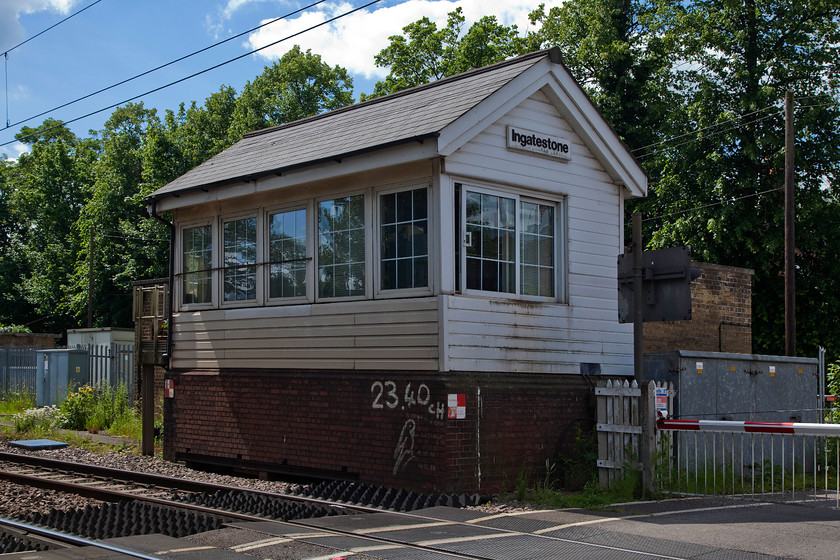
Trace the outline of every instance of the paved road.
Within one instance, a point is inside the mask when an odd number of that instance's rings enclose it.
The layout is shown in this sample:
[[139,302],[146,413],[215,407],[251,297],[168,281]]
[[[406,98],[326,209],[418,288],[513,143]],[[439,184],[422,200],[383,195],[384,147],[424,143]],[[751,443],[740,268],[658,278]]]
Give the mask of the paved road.
[[[307,520],[295,525],[262,522],[232,524],[226,528],[178,540],[158,535],[117,539],[109,543],[144,552],[147,558],[210,560],[244,560],[270,557],[276,560],[329,560],[340,557],[349,560],[450,560],[454,558],[497,560],[550,560],[582,558],[600,560],[713,560],[840,559],[840,510],[833,501],[825,506],[753,502],[724,498],[696,498],[620,505],[606,512],[559,510],[500,514],[440,507],[417,511],[412,517],[391,513],[339,516]],[[121,554],[81,549],[73,551],[27,553],[26,558],[55,559],[124,559]],[[370,541],[372,537],[386,538],[390,541]]]
[[834,501],[818,505],[754,502],[725,498],[694,498],[622,505],[616,512],[607,514],[567,511],[543,512],[528,517],[555,522],[571,530],[577,529],[582,540],[612,543],[620,547],[682,558],[715,558],[762,559],[766,558],[817,559],[840,559],[840,510]]

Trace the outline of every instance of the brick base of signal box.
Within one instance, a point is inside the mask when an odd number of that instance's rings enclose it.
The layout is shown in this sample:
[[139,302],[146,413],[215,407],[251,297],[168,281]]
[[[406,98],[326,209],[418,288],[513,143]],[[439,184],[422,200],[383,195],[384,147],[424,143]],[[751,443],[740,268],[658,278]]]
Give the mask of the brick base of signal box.
[[560,453],[571,454],[577,427],[592,428],[594,415],[594,391],[584,377],[569,375],[499,374],[459,374],[261,370],[173,371],[166,379],[164,458],[208,467],[241,469],[265,475],[284,473],[315,474],[422,491],[494,493],[511,486],[519,474],[539,476],[547,461],[556,462]]

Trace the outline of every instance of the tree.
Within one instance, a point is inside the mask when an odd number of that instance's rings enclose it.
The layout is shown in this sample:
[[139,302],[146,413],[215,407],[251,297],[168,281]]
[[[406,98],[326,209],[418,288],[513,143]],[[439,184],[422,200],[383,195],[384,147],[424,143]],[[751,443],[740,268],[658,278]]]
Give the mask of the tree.
[[783,202],[784,139],[783,98],[788,89],[800,100],[797,112],[797,288],[800,352],[813,355],[817,344],[827,345],[832,353],[840,352],[840,336],[827,327],[838,300],[840,270],[835,259],[824,257],[837,251],[837,238],[830,225],[839,223],[835,168],[840,158],[840,110],[836,78],[840,56],[840,3],[810,0],[791,4],[769,0],[748,0],[736,3],[724,0],[700,0],[689,4],[680,28],[686,61],[680,92],[685,98],[685,110],[680,116],[685,134],[648,152],[665,161],[658,171],[651,199],[642,204],[655,219],[651,223],[654,246],[691,244],[695,255],[703,260],[755,269],[753,303],[754,350],[764,353],[783,352]]
[[[72,304],[75,316],[86,317],[88,298],[92,298],[94,326],[128,327],[132,325],[132,281],[137,279],[165,275],[168,244],[168,237],[144,223],[150,220],[142,198],[148,193],[143,190],[143,145],[148,129],[159,123],[155,109],[147,109],[140,103],[126,105],[115,110],[106,123],[101,135],[102,150],[94,169],[95,179],[89,200],[81,212],[74,227],[79,247],[75,264]],[[88,287],[92,272],[92,293]]]
[[309,51],[303,52],[297,44],[252,81],[246,84],[241,95],[236,100],[228,140],[232,143],[239,140],[247,132],[282,124],[352,104],[352,79],[344,68],[337,66],[331,67],[321,60],[320,56]]
[[678,93],[673,87],[675,82],[674,61],[680,58],[680,44],[674,35],[674,24],[683,17],[681,4],[668,0],[570,0],[546,12],[543,4],[529,15],[532,24],[539,27],[527,35],[528,51],[556,46],[562,51],[564,63],[626,144],[637,153],[644,153],[644,148],[673,133],[668,116],[679,107]]
[[525,49],[525,39],[519,36],[517,26],[508,27],[499,24],[495,16],[485,16],[471,26],[467,33],[462,34],[465,20],[460,7],[448,14],[447,25],[440,30],[429,18],[425,17],[404,27],[404,35],[396,35],[389,37],[390,44],[375,56],[376,66],[389,68],[389,75],[382,81],[376,83],[372,97],[381,96],[500,61],[520,53]]
[[[11,190],[8,201],[9,209],[18,228],[12,239],[21,257],[14,262],[20,274],[20,289],[24,297],[40,316],[36,329],[45,331],[60,332],[75,324],[70,286],[79,247],[78,239],[72,229],[91,193],[93,165],[98,154],[98,142],[94,139],[79,139],[58,121],[48,119],[38,128],[24,127],[17,136],[18,140],[29,144],[30,152],[20,156],[7,180]],[[21,322],[18,317],[11,322]]]
[[15,165],[4,157],[0,161],[0,324],[26,323],[37,319],[33,305],[26,300],[20,287],[23,279],[28,273],[26,262],[20,247],[23,230],[12,211],[10,201],[16,179],[13,174],[16,170]]

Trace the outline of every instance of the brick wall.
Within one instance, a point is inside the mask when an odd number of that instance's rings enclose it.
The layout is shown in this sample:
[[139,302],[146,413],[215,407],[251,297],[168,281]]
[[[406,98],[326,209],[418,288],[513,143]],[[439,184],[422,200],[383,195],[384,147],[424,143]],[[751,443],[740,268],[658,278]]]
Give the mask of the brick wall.
[[688,321],[656,322],[646,323],[644,338],[645,352],[656,352],[676,350],[689,350],[736,353],[752,353],[751,312],[751,280],[754,272],[749,269],[696,262],[691,265],[701,270],[702,275],[691,283],[692,320]]
[[[507,480],[509,489],[519,472],[538,474],[547,459],[556,462],[560,451],[570,452],[575,430],[568,429],[577,419],[594,417],[593,391],[581,376],[526,375],[422,374],[395,372],[274,371],[248,370],[212,372],[193,371],[173,372],[174,398],[165,398],[165,455],[168,459],[207,464],[224,463],[259,472],[312,470],[330,476],[427,491],[496,493]],[[465,418],[448,418],[449,394],[465,396]]]
[[54,334],[32,333],[2,333],[0,336],[0,347],[5,348],[25,348],[52,349],[56,348],[56,341],[62,335]]

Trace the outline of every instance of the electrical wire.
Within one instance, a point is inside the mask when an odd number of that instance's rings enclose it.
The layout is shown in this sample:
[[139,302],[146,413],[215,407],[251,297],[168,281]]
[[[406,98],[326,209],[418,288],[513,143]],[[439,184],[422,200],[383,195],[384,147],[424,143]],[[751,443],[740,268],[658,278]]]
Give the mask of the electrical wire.
[[7,123],[5,128],[15,127],[29,121],[43,116],[55,111],[77,103],[155,72],[221,45],[248,34],[281,20],[292,16],[325,2],[327,0],[318,0],[304,7],[268,21],[260,25],[227,38],[153,68],[105,87],[93,92],[16,122],[9,124],[8,119],[8,109],[7,112]]
[[[711,134],[702,136],[706,139],[714,136],[721,135],[742,127],[760,122],[769,118],[779,116],[775,114],[770,114],[746,123],[740,122],[730,121],[728,128],[723,129]],[[637,156],[637,159],[643,160],[668,150],[672,150],[687,144],[698,141],[700,139],[692,137],[684,141],[674,145],[666,146],[656,150]],[[662,146],[672,140],[668,139],[655,145]],[[690,135],[693,133],[689,133],[678,136],[681,138]],[[778,109],[779,113],[783,109]]]
[[[124,100],[63,122],[57,125],[38,131],[39,135],[49,131],[117,107],[170,87],[252,55],[263,50],[333,22],[378,3],[383,0],[372,0],[367,3],[302,30],[233,58],[145,92]],[[35,136],[29,135],[18,139],[0,143],[0,147],[6,146]]]
[[[692,136],[702,132],[727,125],[729,127],[716,134],[721,134],[748,124],[759,122],[775,115],[771,114],[747,123],[736,121],[734,117],[722,122],[713,124],[706,127],[701,127],[693,130],[670,138],[631,150],[633,153],[642,151],[654,147],[658,147],[681,138]],[[783,108],[774,106],[768,106],[764,108],[736,117],[742,119],[767,111],[781,112]],[[837,100],[820,104],[800,105],[795,108],[802,109],[827,107],[839,104]],[[656,150],[649,153],[639,155],[638,158],[642,159],[659,153],[664,150]],[[806,96],[794,98],[796,101],[805,99],[818,98],[825,98],[824,94],[819,96]],[[697,139],[692,137],[689,141],[680,143],[670,147],[667,149],[673,149]]]
[[49,31],[68,20],[92,7],[103,0],[96,0],[84,8],[83,8],[41,31],[8,49],[3,53],[7,55],[7,54],[30,41]]
[[705,204],[691,208],[645,218],[642,220],[645,222],[653,221],[677,215],[696,212],[703,209],[716,206],[720,206],[749,198],[760,196],[774,192],[784,190],[784,186],[775,188],[730,199]]
[[[730,126],[729,131],[733,126],[737,127],[743,124],[736,121],[734,116],[725,121],[719,122],[705,127],[701,127],[685,133],[657,142],[648,145],[633,149],[632,152],[638,152],[653,147],[657,147],[663,144],[689,136],[693,136],[699,133],[719,127],[725,126]],[[770,110],[781,111],[780,107],[769,106],[737,117],[741,119],[763,112]]]

